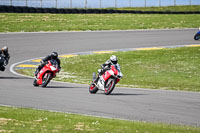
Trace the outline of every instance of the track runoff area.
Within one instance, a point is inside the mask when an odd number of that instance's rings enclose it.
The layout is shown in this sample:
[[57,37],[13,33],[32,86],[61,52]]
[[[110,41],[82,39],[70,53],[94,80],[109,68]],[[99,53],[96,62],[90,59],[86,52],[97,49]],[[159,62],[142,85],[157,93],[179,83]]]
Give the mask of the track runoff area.
[[[121,51],[122,52],[131,51],[148,50],[157,50],[170,48],[185,47],[200,47],[200,44],[193,44],[189,45],[180,45],[170,46],[154,47],[135,48],[121,49],[112,50],[106,51],[93,51],[87,52],[73,53],[69,54],[59,55],[59,58],[68,58],[80,55],[95,54],[99,54],[112,53]],[[39,64],[42,58],[40,57],[41,58],[37,58],[23,61],[13,64],[10,69],[12,73],[18,74],[20,74],[15,71],[15,70],[20,69],[31,69],[36,68]]]

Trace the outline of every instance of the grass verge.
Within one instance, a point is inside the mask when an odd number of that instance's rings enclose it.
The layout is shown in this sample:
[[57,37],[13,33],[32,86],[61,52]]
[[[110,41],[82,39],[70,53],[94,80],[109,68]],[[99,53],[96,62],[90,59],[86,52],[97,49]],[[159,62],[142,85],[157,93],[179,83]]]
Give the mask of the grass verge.
[[[139,51],[117,52],[110,54],[101,54],[85,55],[77,56],[69,58],[62,58],[61,60],[62,70],[57,76],[56,80],[67,82],[89,84],[92,79],[92,73],[97,71],[100,67],[99,66],[105,62],[114,53],[119,59],[119,63],[121,66],[122,72],[124,76],[122,80],[119,82],[118,86],[144,88],[159,89],[172,90],[193,91],[200,92],[200,77],[199,79],[200,71],[200,58],[200,47],[184,47],[182,48],[170,48],[158,50],[144,51],[146,50]],[[32,76],[35,69],[31,69],[25,70],[19,70],[17,71],[23,74]]]
[[196,127],[183,126],[164,124],[159,123],[137,122],[129,121],[114,119],[110,119],[94,117],[78,115],[74,114],[63,113],[44,111],[32,109],[22,108],[6,107],[0,106],[0,132],[10,132],[21,133],[25,132],[28,133],[32,132],[49,133],[74,132],[83,132],[108,133],[112,132],[116,133],[120,133],[124,132],[129,133],[175,133],[179,132],[182,133],[195,133],[200,132],[200,128]]
[[200,27],[200,18],[200,14],[189,14],[185,15],[177,14],[124,14],[30,14],[4,13],[0,13],[0,32],[27,32],[50,31],[83,31],[92,30],[90,31],[97,30],[122,30],[145,29],[161,29],[182,28],[189,28]]

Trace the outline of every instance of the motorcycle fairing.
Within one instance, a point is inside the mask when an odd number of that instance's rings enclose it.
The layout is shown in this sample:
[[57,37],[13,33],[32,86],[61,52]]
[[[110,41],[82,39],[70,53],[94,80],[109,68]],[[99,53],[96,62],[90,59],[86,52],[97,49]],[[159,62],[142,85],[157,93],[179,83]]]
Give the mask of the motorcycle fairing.
[[101,90],[105,90],[104,84],[105,86],[105,81],[101,75],[97,83],[97,87]]
[[114,65],[112,65],[110,70],[107,71],[102,75],[104,80],[107,81],[111,76],[112,75],[117,75],[118,74],[118,70],[116,69]]
[[114,74],[115,73],[111,70],[109,70],[105,72],[102,76],[105,82],[106,81],[110,78],[110,76]]
[[47,66],[48,64],[44,66],[40,71],[37,76],[37,80],[38,78],[37,82],[38,84],[42,84],[42,80],[43,76],[45,73],[45,72],[49,71],[48,67]]

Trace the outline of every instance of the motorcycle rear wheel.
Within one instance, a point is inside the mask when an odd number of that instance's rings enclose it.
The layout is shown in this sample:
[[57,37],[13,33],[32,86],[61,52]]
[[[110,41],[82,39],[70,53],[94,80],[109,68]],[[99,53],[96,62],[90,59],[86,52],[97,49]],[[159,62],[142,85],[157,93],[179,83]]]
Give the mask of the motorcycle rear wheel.
[[[40,86],[45,87],[46,87],[48,83],[49,83],[52,78],[52,74],[50,73],[48,73],[46,78],[43,77],[42,81],[42,85]],[[44,73],[44,75],[45,75],[45,74]]]
[[105,87],[104,94],[107,95],[111,94],[111,93],[114,89],[115,88],[116,80],[112,78],[108,79],[108,81]]
[[91,94],[95,94],[98,90],[98,89],[94,83],[92,83],[89,87],[89,91]]

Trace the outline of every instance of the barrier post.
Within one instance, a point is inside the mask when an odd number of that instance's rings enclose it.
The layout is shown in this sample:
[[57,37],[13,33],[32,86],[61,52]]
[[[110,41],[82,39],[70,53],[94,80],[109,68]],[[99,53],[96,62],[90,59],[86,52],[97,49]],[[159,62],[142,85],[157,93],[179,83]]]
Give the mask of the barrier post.
[[40,0],[40,5],[42,9],[42,0]]
[[85,0],[85,8],[87,8],[87,0]]

